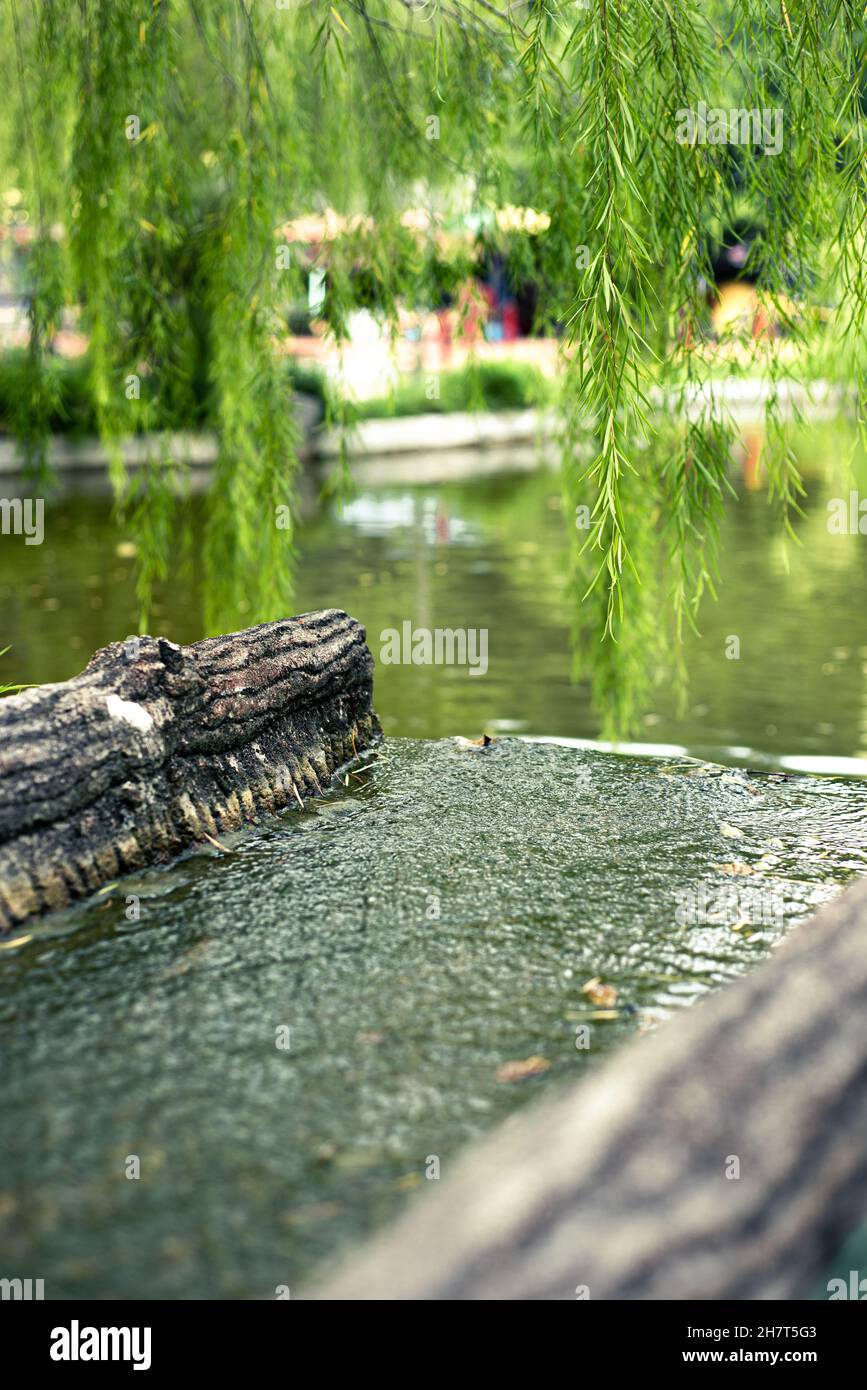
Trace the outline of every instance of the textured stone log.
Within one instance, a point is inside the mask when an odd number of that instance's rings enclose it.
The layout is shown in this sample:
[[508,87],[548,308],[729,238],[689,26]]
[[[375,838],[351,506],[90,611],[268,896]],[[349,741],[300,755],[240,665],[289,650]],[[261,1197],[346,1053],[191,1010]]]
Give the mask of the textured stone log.
[[519,1114],[459,1161],[454,1176],[432,1186],[391,1231],[345,1261],[340,1272],[313,1296],[329,1299],[574,1299],[585,1285],[591,1299],[756,1299],[805,1297],[867,1208],[867,883],[859,883],[801,927],[763,966],[629,1046],[586,1080],[550,1101]]
[[81,675],[63,684],[45,686],[0,701],[0,931],[6,931],[35,914],[64,906],[123,874],[172,857],[185,848],[323,790],[334,772],[379,736],[379,725],[371,706],[373,666],[362,626],[338,609],[267,624],[186,647],[150,637],[130,638],[97,652]]

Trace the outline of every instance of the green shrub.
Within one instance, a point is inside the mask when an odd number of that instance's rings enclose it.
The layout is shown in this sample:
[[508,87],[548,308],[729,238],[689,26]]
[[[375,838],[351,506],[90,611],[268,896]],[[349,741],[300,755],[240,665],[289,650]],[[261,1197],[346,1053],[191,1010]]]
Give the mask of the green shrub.
[[393,416],[402,417],[427,413],[448,413],[477,410],[520,410],[551,403],[554,395],[554,384],[537,368],[529,364],[505,361],[474,363],[457,370],[444,372],[438,375],[439,397],[429,399],[427,385],[430,377],[426,374],[399,382],[392,396],[359,402],[356,408],[359,419],[366,419]]
[[[50,431],[77,436],[97,433],[96,418],[88,380],[88,369],[85,359],[70,360],[54,358],[47,361],[46,370],[51,380],[51,398],[56,403],[48,416]],[[27,409],[27,396],[29,377],[26,349],[17,349],[0,356],[0,434],[18,434]]]
[[[399,382],[392,396],[359,402],[354,410],[359,419],[479,410],[518,410],[551,403],[555,387],[535,366],[517,362],[480,362],[438,375],[439,398],[429,399],[427,392],[428,375],[415,376]],[[51,397],[55,402],[49,417],[50,432],[77,438],[98,434],[98,427],[85,358],[72,360],[59,358],[48,359],[47,370],[51,378]],[[26,395],[28,378],[26,352],[20,348],[0,356],[0,434],[18,434],[27,408]],[[326,401],[327,385],[324,373],[318,366],[291,361],[286,363],[286,388]],[[166,428],[177,430],[207,428],[213,423],[204,382],[195,395],[193,418],[180,416],[166,421]]]
[[[46,370],[50,379],[50,398],[54,403],[48,415],[49,430],[53,433],[79,438],[98,435],[97,415],[92,396],[87,358],[67,359],[57,357],[46,359]],[[26,349],[15,349],[0,356],[0,434],[17,436],[21,433],[28,409],[27,396],[29,376]],[[212,425],[212,411],[206,376],[195,376],[191,412],[176,411],[176,418],[168,417],[164,427],[172,430],[207,429]],[[286,365],[286,388],[325,399],[325,376],[318,367],[291,362]]]

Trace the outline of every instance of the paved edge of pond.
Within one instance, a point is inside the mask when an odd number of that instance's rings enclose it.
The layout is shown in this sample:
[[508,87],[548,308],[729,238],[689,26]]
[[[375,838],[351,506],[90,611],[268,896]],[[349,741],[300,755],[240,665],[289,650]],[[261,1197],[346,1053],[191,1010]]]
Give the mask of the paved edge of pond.
[[[294,402],[301,434],[301,456],[329,469],[344,455],[354,462],[433,453],[458,456],[503,450],[517,446],[534,446],[542,463],[542,446],[552,446],[560,436],[562,421],[556,409],[541,409],[437,413],[361,420],[348,432],[320,428],[321,404],[316,398],[295,393]],[[666,412],[682,404],[688,417],[698,419],[717,407],[728,414],[735,425],[761,425],[768,402],[775,397],[783,419],[830,420],[857,403],[857,396],[840,386],[820,380],[810,384],[752,378],[729,377],[673,392],[651,391],[651,399]],[[211,469],[220,451],[216,434],[184,432],[135,436],[122,441],[120,447],[125,466],[133,471],[167,455],[195,470]],[[99,439],[72,440],[52,435],[47,454],[49,464],[61,474],[108,472],[109,457]],[[20,477],[22,462],[15,440],[0,437],[0,476]],[[455,472],[458,465],[453,459],[448,476]],[[471,471],[470,461],[463,461],[464,471]],[[433,467],[429,481],[438,480]]]
[[372,706],[373,661],[362,625],[344,612],[333,608],[267,624],[182,647],[160,637],[130,637],[98,651],[80,675],[64,683],[38,687],[0,701],[0,935],[33,917],[89,895],[120,876],[172,858],[196,842],[217,842],[218,835],[327,790],[332,775],[380,737],[380,725]]
[[579,1084],[515,1116],[456,1161],[453,1175],[434,1184],[391,1228],[345,1258],[333,1278],[305,1296],[326,1300],[794,1299],[806,1297],[865,1213],[867,1188],[867,881],[860,881],[796,929],[764,964],[622,1050]]
[[[432,453],[438,456],[490,454],[508,467],[508,449],[516,446],[537,446],[555,440],[559,428],[554,412],[523,411],[439,413],[405,417],[378,418],[362,421],[343,436],[338,430],[319,431],[315,420],[302,418],[301,455],[306,460],[330,471],[344,453],[357,465],[381,458],[393,462],[401,457]],[[168,455],[196,474],[212,469],[219,455],[219,441],[211,432],[138,435],[120,441],[120,451],[126,468],[133,472]],[[48,443],[47,463],[62,476],[108,473],[109,454],[98,438],[75,440],[53,435]],[[21,455],[14,440],[0,437],[0,477],[23,480]]]

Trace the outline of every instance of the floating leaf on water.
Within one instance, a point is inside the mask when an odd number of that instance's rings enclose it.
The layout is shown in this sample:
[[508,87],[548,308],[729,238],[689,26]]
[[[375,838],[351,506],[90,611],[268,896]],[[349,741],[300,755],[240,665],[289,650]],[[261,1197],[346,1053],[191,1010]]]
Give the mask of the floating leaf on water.
[[586,982],[582,987],[582,993],[586,994],[593,1004],[605,1009],[610,1009],[617,1001],[617,990],[612,986],[603,984],[600,977],[594,977]]
[[400,1177],[394,1184],[395,1188],[400,1191],[412,1190],[418,1187],[422,1181],[421,1175],[417,1172],[408,1172]]
[[476,751],[482,748],[486,748],[494,742],[493,738],[487,733],[483,733],[478,739],[467,739],[457,735],[454,740],[456,746],[461,749],[471,751]]
[[521,1080],[544,1073],[550,1068],[552,1062],[540,1055],[533,1055],[525,1059],[509,1061],[501,1065],[497,1070],[496,1077],[497,1081],[508,1083]]
[[202,829],[202,833],[204,837],[212,846],[225,853],[230,853],[233,852],[218,840]]

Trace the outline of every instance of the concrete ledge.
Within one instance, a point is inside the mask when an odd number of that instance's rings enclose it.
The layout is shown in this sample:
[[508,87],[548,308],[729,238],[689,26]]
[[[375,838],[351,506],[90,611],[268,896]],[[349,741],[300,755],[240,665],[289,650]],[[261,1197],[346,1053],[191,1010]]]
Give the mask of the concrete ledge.
[[[529,443],[552,435],[558,427],[558,417],[551,411],[523,410],[525,411],[433,413],[421,415],[364,420],[346,436],[347,451],[351,457],[388,455],[434,450],[450,451],[495,448],[514,443]],[[341,438],[339,431],[327,431],[316,437],[313,446],[319,458],[334,458],[339,455]]]
[[[446,455],[499,454],[498,465],[490,464],[490,471],[508,460],[507,449],[544,447],[552,458],[562,421],[555,410],[490,411],[380,418],[362,421],[351,431],[319,430],[319,402],[311,397],[297,397],[295,405],[301,431],[301,456],[328,465],[340,457],[342,439],[350,460],[387,460],[419,454]],[[687,418],[697,419],[712,409],[727,413],[736,425],[761,425],[768,400],[776,393],[783,419],[807,418],[811,422],[828,420],[857,408],[857,393],[824,381],[804,385],[784,380],[775,385],[762,379],[732,377],[676,392],[651,391],[651,401],[667,412],[683,405]],[[201,484],[195,472],[213,467],[218,455],[218,439],[212,433],[133,436],[121,444],[125,465],[132,471],[167,452],[193,469],[193,490]],[[51,439],[48,455],[50,464],[62,475],[107,472],[108,456],[98,439],[72,442],[60,435]],[[21,461],[15,441],[0,438],[0,475],[20,476]],[[467,473],[466,459],[455,463],[454,477]],[[442,475],[437,464],[432,464],[428,481],[439,481]],[[537,466],[542,455],[536,456],[531,466]],[[412,480],[426,481],[413,473]]]
[[[194,468],[212,468],[218,455],[218,443],[215,434],[182,432],[178,433],[132,436],[122,441],[121,450],[126,467],[134,470],[167,455]],[[48,451],[48,462],[61,474],[68,472],[108,471],[109,456],[101,442],[94,438],[73,441],[61,435],[51,436]],[[16,441],[8,438],[0,439],[0,475],[20,475],[22,460]]]

